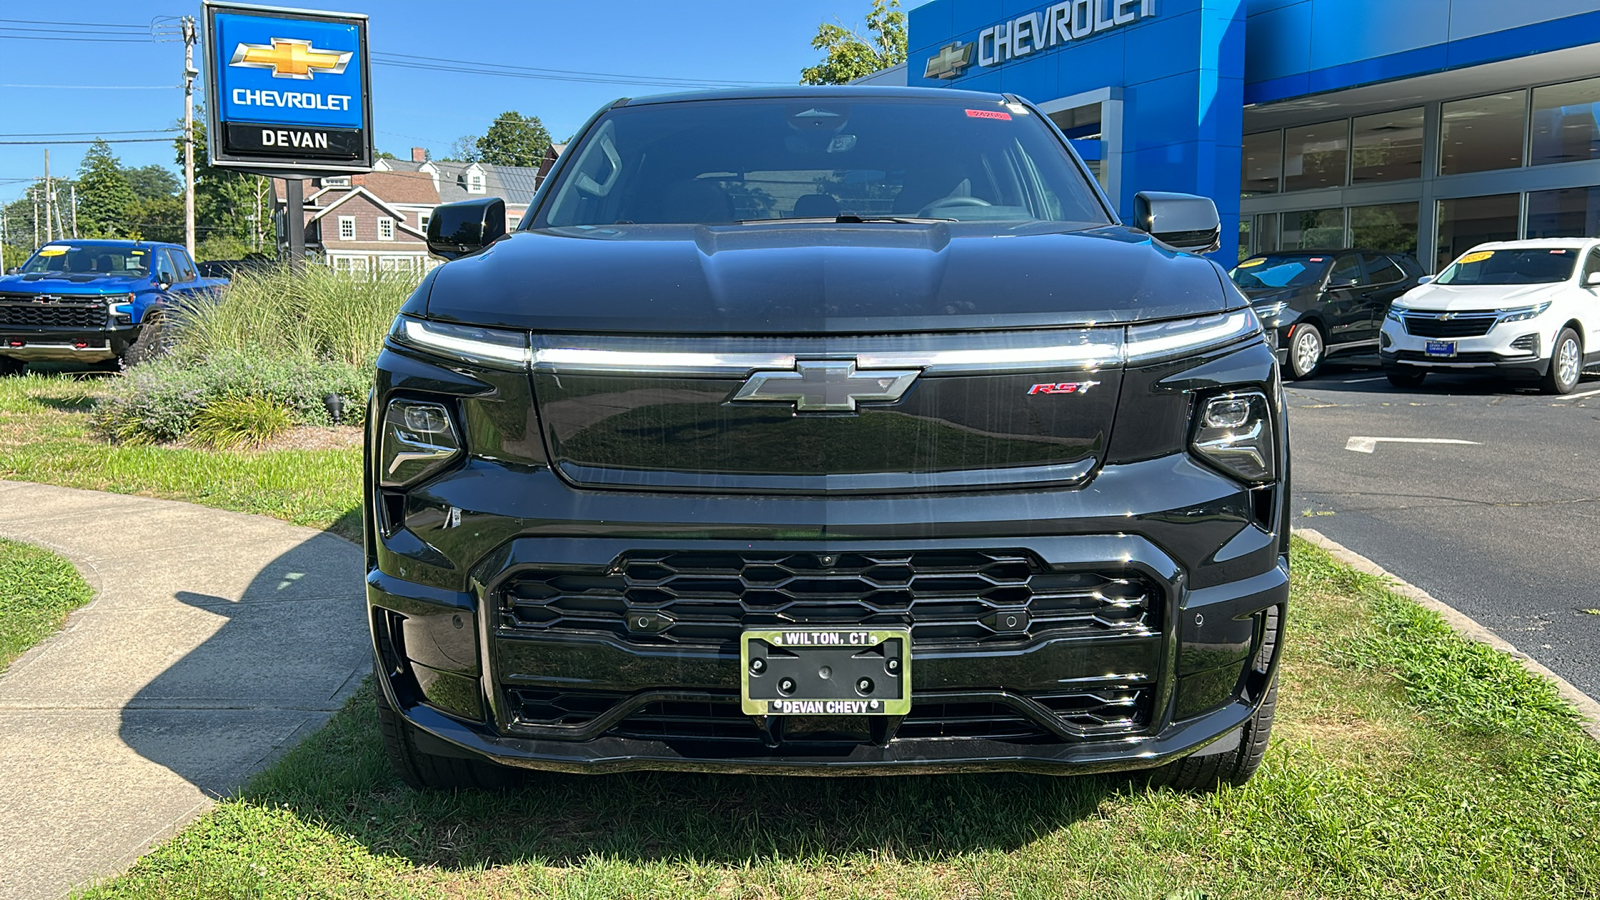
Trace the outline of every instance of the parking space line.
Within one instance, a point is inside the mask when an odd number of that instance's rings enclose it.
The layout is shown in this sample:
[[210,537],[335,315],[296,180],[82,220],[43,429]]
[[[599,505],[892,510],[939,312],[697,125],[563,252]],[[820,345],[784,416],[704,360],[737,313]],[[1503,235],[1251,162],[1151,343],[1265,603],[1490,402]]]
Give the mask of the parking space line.
[[1353,384],[1387,380],[1387,376],[1379,376],[1375,377],[1362,378],[1346,380],[1340,383],[1349,384]]
[[1560,399],[1571,400],[1580,399],[1593,396],[1600,395],[1600,390],[1594,390],[1580,393],[1569,394]]
[[1348,441],[1345,449],[1349,451],[1372,454],[1379,442],[1423,444],[1479,445],[1479,442],[1455,439],[1385,437],[1352,436]]

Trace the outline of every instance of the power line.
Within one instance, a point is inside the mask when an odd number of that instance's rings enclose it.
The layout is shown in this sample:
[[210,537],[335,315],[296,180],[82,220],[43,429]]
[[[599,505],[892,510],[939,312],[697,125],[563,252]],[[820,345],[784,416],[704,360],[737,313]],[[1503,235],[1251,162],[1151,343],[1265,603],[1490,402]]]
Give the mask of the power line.
[[119,131],[89,131],[46,133],[0,133],[0,137],[9,138],[68,137],[111,135],[156,134],[179,133],[179,128],[157,128]]
[[183,87],[177,84],[167,85],[148,85],[144,86],[132,85],[76,85],[54,84],[24,84],[0,83],[0,88],[37,89],[75,89],[98,90],[170,90]]
[[696,88],[735,87],[777,85],[777,82],[756,82],[652,76],[640,76],[558,69],[551,69],[383,52],[372,53],[373,65],[456,73],[584,83]]
[[[83,144],[95,144],[97,140],[0,140],[0,145],[60,145]],[[152,142],[170,143],[173,139],[169,137],[164,138],[117,138],[104,141],[109,144]]]
[[53,25],[80,26],[84,27],[134,29],[144,30],[149,26],[145,25],[110,23],[63,22],[52,20],[33,20],[0,18],[0,22],[35,25]]
[[78,37],[34,35],[22,35],[0,34],[0,39],[29,40],[59,41],[103,43],[152,43],[151,39],[147,38]]

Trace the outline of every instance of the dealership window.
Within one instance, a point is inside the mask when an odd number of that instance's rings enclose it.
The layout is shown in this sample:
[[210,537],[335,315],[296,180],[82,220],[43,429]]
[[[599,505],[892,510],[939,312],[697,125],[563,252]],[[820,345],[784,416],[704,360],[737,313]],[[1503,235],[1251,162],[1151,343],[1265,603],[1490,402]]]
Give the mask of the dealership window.
[[1306,249],[1338,249],[1345,246],[1344,233],[1344,210],[1339,208],[1283,213],[1282,217],[1279,249],[1287,250]]
[[1528,194],[1527,238],[1600,236],[1600,187],[1581,187],[1568,189],[1537,192]]
[[350,241],[355,239],[356,235],[356,221],[354,217],[350,216],[340,216],[338,219],[339,239],[345,241]]
[[1282,147],[1283,135],[1279,130],[1265,133],[1246,135],[1243,139],[1241,197],[1278,193],[1283,166]]
[[1535,165],[1600,159],[1600,78],[1533,89],[1531,165]]
[[1441,108],[1440,151],[1440,174],[1447,175],[1518,167],[1522,165],[1526,91],[1510,92],[1443,103]]
[[1422,173],[1424,110],[1419,107],[1353,119],[1351,182],[1357,184],[1420,178]]
[[1253,233],[1255,252],[1259,253],[1275,251],[1279,249],[1278,233],[1278,214],[1273,214],[1255,215]]
[[1519,194],[1502,194],[1489,196],[1438,201],[1437,205],[1438,239],[1433,271],[1440,271],[1453,260],[1478,244],[1491,241],[1514,240],[1518,238]]
[[1286,129],[1284,147],[1284,191],[1290,191],[1341,186],[1345,184],[1349,133],[1349,119],[1332,122]]
[[1400,203],[1354,207],[1350,209],[1351,246],[1405,254],[1415,256],[1418,247],[1420,203]]
[[395,239],[394,220],[388,217],[381,217],[377,219],[377,232],[379,240],[391,241]]

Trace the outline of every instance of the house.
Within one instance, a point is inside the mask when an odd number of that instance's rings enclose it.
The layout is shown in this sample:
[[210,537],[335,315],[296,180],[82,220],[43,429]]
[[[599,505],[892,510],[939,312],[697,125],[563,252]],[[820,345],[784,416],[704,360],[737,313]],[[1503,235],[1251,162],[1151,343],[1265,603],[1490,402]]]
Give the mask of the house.
[[[426,226],[433,210],[438,204],[483,197],[500,197],[506,201],[508,229],[518,226],[534,193],[564,144],[548,152],[538,168],[428,160],[422,148],[412,148],[410,160],[379,159],[370,173],[345,176],[328,176],[304,181],[306,248],[335,269],[349,271],[425,270],[440,262],[428,255],[425,242]],[[276,179],[275,218],[281,223],[286,206],[284,182]],[[287,251],[286,229],[278,228],[280,249]]]

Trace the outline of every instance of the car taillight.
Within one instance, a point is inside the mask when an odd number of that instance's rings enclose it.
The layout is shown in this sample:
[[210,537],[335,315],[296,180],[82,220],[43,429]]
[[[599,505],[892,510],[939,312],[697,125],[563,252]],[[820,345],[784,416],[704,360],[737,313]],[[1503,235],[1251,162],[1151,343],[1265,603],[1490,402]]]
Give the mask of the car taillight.
[[415,483],[443,469],[463,452],[462,443],[449,409],[441,403],[398,398],[390,401],[384,413],[379,476],[380,484],[385,487],[401,487]]
[[1276,452],[1269,404],[1266,396],[1258,391],[1243,391],[1210,396],[1200,405],[1191,445],[1194,452],[1207,462],[1248,483],[1260,483],[1272,480],[1276,470]]

